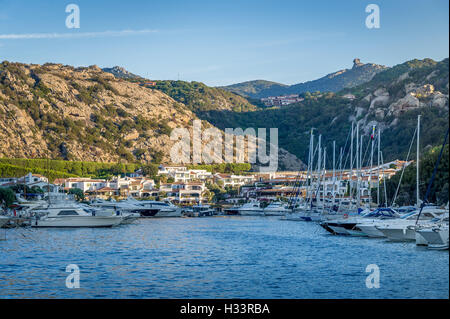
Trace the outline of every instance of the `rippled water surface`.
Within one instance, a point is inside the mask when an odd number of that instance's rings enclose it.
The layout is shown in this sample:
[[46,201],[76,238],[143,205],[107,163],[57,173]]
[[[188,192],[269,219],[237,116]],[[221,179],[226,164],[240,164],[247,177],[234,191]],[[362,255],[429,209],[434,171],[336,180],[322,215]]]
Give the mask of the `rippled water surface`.
[[[0,230],[0,238],[5,240],[0,240],[0,298],[449,298],[449,251],[433,251],[418,247],[413,243],[391,243],[378,239],[341,237],[328,235],[320,226],[310,223],[282,221],[277,218],[241,217],[213,217],[209,218],[143,219],[136,224],[107,229],[30,229]],[[366,289],[366,266],[374,263],[380,268],[380,289]],[[67,289],[65,283],[68,275],[65,271],[68,264],[77,264],[80,269],[80,289]]]

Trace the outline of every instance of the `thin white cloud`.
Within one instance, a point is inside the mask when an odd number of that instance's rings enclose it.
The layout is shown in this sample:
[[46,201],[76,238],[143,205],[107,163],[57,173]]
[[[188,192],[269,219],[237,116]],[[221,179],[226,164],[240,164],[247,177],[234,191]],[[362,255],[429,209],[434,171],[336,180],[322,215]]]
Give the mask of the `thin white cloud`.
[[155,33],[159,32],[156,30],[143,29],[145,30],[131,30],[109,31],[93,32],[89,32],[57,33],[40,33],[18,34],[0,34],[0,39],[6,40],[35,39],[53,39],[76,38],[81,38],[104,37],[113,37],[120,36],[137,35]]

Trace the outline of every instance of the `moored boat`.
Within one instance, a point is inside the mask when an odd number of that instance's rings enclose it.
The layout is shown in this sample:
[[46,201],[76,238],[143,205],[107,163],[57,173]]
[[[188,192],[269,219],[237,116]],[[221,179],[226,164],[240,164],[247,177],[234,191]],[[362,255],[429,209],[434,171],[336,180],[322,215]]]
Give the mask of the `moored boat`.
[[273,202],[270,204],[263,210],[264,216],[282,216],[289,212],[293,211],[287,207],[288,206],[282,203],[283,202],[275,201],[277,202]]
[[332,230],[333,233],[340,235],[365,236],[367,236],[358,226],[358,224],[373,222],[381,220],[396,218],[401,216],[394,210],[390,208],[379,208],[375,210],[367,213],[361,216],[346,218],[334,220],[330,220],[324,221],[319,224],[328,231]]
[[42,217],[37,217],[31,221],[31,227],[60,227],[64,228],[83,227],[110,227],[118,225],[121,223],[123,218],[119,216],[98,216],[90,214],[81,208],[77,207],[52,207],[43,211],[47,214]]
[[241,206],[236,206],[229,208],[225,209],[224,211],[226,215],[232,215],[253,216],[263,216],[264,212],[262,208],[260,207],[260,203],[258,202],[248,202],[250,203],[246,203]]

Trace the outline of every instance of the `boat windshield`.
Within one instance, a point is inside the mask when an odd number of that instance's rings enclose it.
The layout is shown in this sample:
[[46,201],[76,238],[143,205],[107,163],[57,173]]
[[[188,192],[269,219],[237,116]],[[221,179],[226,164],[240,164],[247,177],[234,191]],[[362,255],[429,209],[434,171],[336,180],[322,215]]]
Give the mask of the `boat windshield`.
[[408,213],[400,217],[402,219],[411,219],[411,217],[413,217],[418,213],[415,211]]
[[374,211],[370,212],[363,216],[363,218],[394,218],[399,217],[397,212],[389,208],[386,208],[382,209],[377,209]]
[[72,216],[77,215],[75,216],[80,215],[74,210],[63,210],[58,213],[58,216]]

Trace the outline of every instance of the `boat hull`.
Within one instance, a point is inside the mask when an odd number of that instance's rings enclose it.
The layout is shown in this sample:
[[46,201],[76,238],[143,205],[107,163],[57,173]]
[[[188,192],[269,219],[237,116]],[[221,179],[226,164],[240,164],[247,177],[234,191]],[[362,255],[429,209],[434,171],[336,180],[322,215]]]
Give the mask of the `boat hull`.
[[448,228],[446,231],[441,229],[435,229],[437,230],[430,229],[426,229],[424,230],[419,230],[418,233],[420,235],[424,238],[428,245],[443,245],[447,243],[449,238]]
[[421,246],[428,246],[428,242],[420,233],[416,231],[416,245]]
[[90,228],[105,227],[110,227],[118,225],[123,221],[123,218],[114,216],[110,217],[96,216],[72,216],[68,217],[48,217],[41,219],[32,221],[31,224],[32,227],[41,228],[57,227],[58,228],[75,228],[86,227]]
[[388,240],[393,241],[415,241],[416,239],[415,230],[412,228],[405,227],[399,228],[386,228],[378,227],[379,230],[386,236]]
[[341,226],[335,225],[328,225],[328,226],[335,234],[340,235],[350,235],[346,229],[346,228]]
[[381,238],[385,237],[385,235],[373,225],[358,225],[358,226],[361,230],[363,232],[369,237],[374,238]]
[[280,211],[269,211],[271,210],[267,211],[265,209],[263,213],[265,217],[266,216],[284,216],[286,212]]
[[262,210],[238,210],[238,215],[245,216],[264,216],[264,214]]
[[154,217],[159,218],[168,218],[181,217],[181,209],[176,209],[172,210],[161,210],[154,215]]
[[367,237],[367,234],[364,232],[358,227],[355,227],[351,229],[346,229],[349,234],[349,235],[359,237]]

